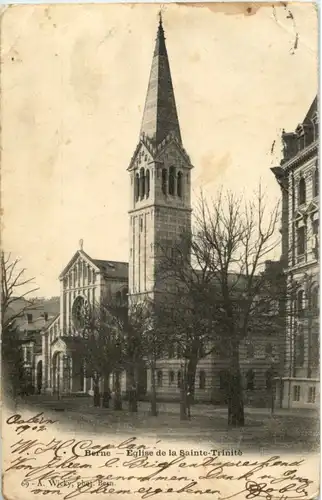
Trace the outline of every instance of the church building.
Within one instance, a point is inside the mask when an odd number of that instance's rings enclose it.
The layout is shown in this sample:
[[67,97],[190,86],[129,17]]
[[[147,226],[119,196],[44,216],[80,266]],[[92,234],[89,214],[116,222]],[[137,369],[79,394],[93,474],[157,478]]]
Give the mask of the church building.
[[[191,232],[191,161],[183,145],[173,87],[163,25],[160,18],[152,63],[139,139],[128,169],[131,190],[129,216],[129,263],[95,259],[86,254],[82,247],[77,251],[60,275],[60,313],[42,332],[42,391],[52,393],[93,393],[93,382],[84,362],[79,355],[80,333],[85,310],[102,301],[109,301],[117,297],[121,300],[142,300],[147,296],[155,302],[163,285],[158,275],[157,262],[160,247],[173,248],[183,232]],[[278,338],[266,338],[255,345],[247,344],[241,346],[241,365],[245,378],[248,392],[257,395],[260,400],[266,400],[267,385],[265,375],[272,365],[272,359],[279,366],[281,358],[280,354],[283,344]],[[196,374],[195,395],[197,400],[205,401],[222,402],[225,397],[224,369],[227,363],[212,354],[199,361]],[[158,360],[157,371],[157,394],[159,399],[179,399],[182,363],[179,355],[174,353],[172,357]],[[124,394],[128,388],[125,373],[121,381],[121,389]],[[151,386],[150,373],[146,372],[146,388],[148,393]]]

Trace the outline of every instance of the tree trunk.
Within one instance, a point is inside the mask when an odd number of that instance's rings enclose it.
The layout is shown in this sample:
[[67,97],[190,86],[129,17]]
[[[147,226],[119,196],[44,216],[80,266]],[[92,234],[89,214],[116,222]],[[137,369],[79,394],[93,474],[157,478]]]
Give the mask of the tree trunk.
[[114,410],[118,411],[123,409],[122,408],[121,388],[120,383],[120,374],[118,370],[115,375],[115,391],[114,406]]
[[153,416],[157,416],[158,412],[157,411],[157,398],[156,391],[155,372],[155,367],[154,363],[151,363],[151,396],[150,400],[151,404],[151,415]]
[[194,354],[190,357],[190,358],[188,362],[187,373],[187,390],[189,391],[190,395],[190,403],[194,403],[195,390],[195,386],[196,370],[198,362],[198,356]]
[[102,407],[107,408],[109,408],[111,396],[111,392],[109,386],[109,382],[110,372],[106,372],[104,376],[104,388],[102,402]]
[[131,366],[128,373],[129,379],[129,384],[128,399],[129,407],[128,405],[129,412],[137,412],[138,410],[138,401],[137,386],[136,382],[135,371],[133,366]]
[[240,371],[239,360],[239,342],[237,341],[233,343],[231,351],[231,361],[229,377],[228,398],[228,424],[235,427],[239,427],[244,426],[244,406],[243,397],[242,380]]
[[100,397],[99,382],[99,378],[98,376],[94,376],[93,381],[93,393],[94,391],[93,397],[93,401],[94,407],[100,407]]
[[187,390],[188,386],[187,377],[187,371],[185,365],[182,370],[182,377],[180,389],[180,420],[186,420],[188,419],[187,410]]

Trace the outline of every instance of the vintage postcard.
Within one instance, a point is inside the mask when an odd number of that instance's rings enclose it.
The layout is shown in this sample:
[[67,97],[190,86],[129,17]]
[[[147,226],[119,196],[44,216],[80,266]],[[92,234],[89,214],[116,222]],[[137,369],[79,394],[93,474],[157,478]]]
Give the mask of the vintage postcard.
[[172,498],[297,500],[319,498],[319,410],[320,393],[319,288],[319,167],[318,32],[317,9],[314,3],[175,3],[171,4],[67,4],[10,6],[1,8],[1,189],[2,209],[1,244],[2,410],[2,495],[7,500],[96,498],[125,499]]

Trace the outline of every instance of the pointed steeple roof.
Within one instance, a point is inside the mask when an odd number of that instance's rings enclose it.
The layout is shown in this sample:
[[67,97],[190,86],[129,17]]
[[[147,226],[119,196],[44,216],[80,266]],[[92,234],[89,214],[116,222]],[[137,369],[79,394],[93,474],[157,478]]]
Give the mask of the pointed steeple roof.
[[165,40],[164,32],[161,15],[160,18],[151,69],[146,99],[141,128],[141,135],[147,136],[157,145],[161,143],[171,131],[181,144],[181,136],[174,94],[169,63]]

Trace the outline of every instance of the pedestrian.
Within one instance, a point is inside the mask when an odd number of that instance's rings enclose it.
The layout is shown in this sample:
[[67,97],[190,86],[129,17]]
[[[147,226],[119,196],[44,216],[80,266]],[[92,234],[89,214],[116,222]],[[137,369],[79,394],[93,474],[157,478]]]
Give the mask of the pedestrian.
[[187,411],[188,417],[190,420],[191,416],[191,394],[190,390],[188,390],[187,395]]

